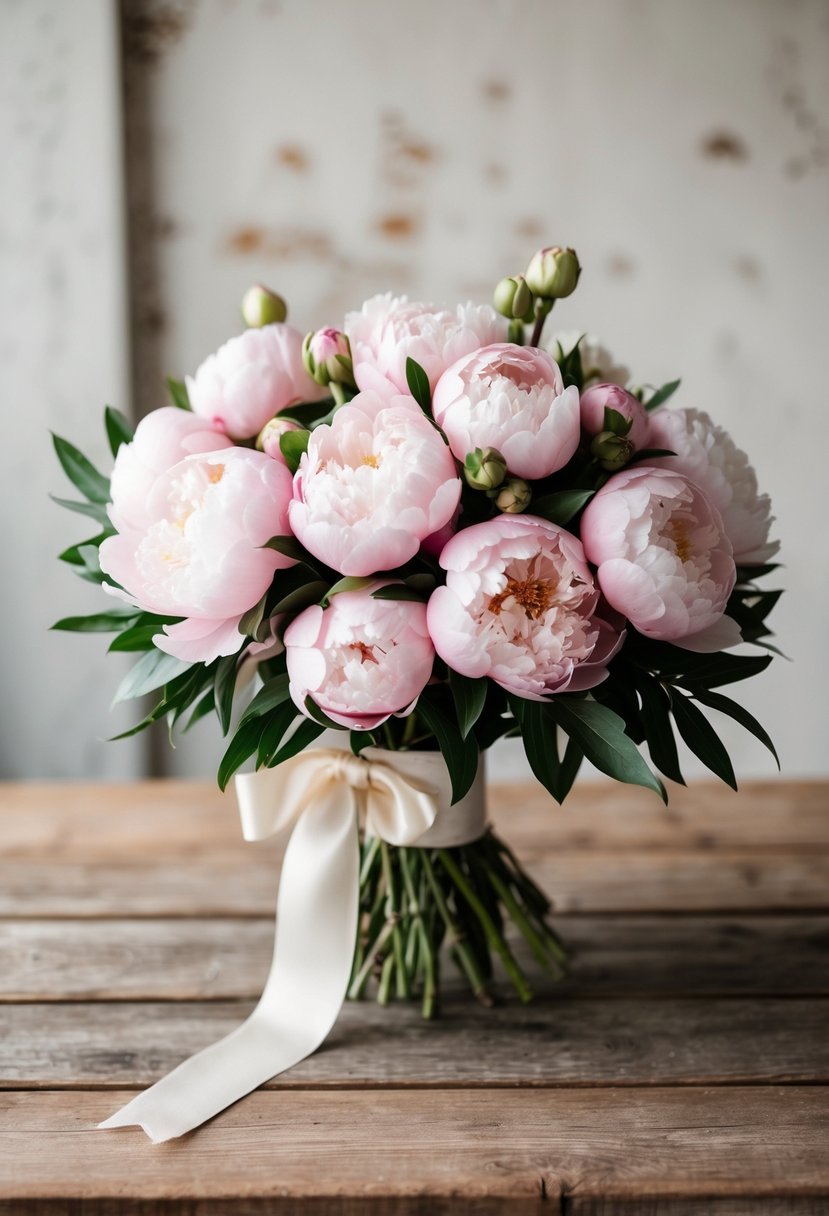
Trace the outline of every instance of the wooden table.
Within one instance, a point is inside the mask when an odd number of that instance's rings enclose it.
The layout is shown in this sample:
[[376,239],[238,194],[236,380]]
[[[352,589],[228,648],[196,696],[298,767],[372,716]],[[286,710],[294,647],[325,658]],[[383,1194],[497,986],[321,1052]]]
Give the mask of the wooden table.
[[738,797],[713,784],[674,790],[669,810],[636,788],[583,786],[561,810],[536,788],[503,786],[493,789],[494,819],[557,901],[559,928],[574,953],[571,976],[526,1008],[509,1001],[488,1012],[453,989],[439,1024],[423,1024],[414,1008],[348,1005],[323,1050],[185,1139],[154,1147],[137,1128],[99,1133],[94,1125],[184,1057],[239,1024],[260,991],[270,959],[278,847],[242,844],[233,803],[201,784],[147,783],[134,786],[7,785],[0,792],[0,1002],[0,1213],[159,1214],[348,1213],[547,1213],[747,1216],[829,1212],[829,972],[826,949],[829,938],[829,785],[749,784]]

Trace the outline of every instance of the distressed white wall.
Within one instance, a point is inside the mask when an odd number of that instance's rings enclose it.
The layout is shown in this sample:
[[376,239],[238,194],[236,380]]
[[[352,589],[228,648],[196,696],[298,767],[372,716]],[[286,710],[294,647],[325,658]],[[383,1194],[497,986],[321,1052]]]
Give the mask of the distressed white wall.
[[[582,0],[422,0],[414,6],[379,0],[178,0],[127,0],[125,37],[133,212],[135,351],[148,374],[136,379],[141,410],[161,401],[146,383],[162,369],[183,373],[238,327],[237,303],[247,283],[261,278],[288,296],[299,328],[338,321],[344,308],[389,287],[418,296],[487,298],[496,278],[521,268],[536,245],[552,241],[575,244],[586,268],[577,295],[560,306],[560,324],[599,332],[643,382],[683,376],[682,402],[706,407],[750,450],[764,486],[774,497],[789,589],[772,622],[795,665],[780,661],[738,693],[776,736],[787,775],[826,772],[829,584],[821,502],[829,440],[823,364],[829,297],[829,6],[821,0]],[[97,426],[98,401],[119,389],[118,374],[98,347],[88,313],[75,318],[63,349],[74,350],[75,374],[60,377],[69,430],[78,435]],[[211,771],[219,742],[206,731],[183,742],[174,758],[175,772]],[[754,739],[726,729],[738,773],[769,775],[772,763]],[[64,639],[60,648],[67,664],[98,650],[91,641]],[[96,692],[77,731],[101,734],[101,701]],[[78,668],[59,687],[70,698]],[[4,2],[20,23],[25,6]],[[62,14],[66,5],[25,4]],[[72,5],[90,18],[97,5]],[[61,611],[70,596],[62,580]]]
[[128,386],[128,338],[123,240],[122,154],[116,14],[108,0],[0,0],[0,162],[3,168],[0,195],[0,385],[4,454],[0,493],[3,539],[0,621],[0,776],[114,776],[140,772],[144,742],[108,745],[102,740],[117,728],[106,713],[122,664],[104,659],[102,639],[47,632],[56,617],[99,610],[100,591],[74,577],[54,556],[68,545],[92,534],[95,525],[50,504],[46,493],[74,496],[51,451],[49,429],[68,436],[102,464],[109,457],[100,416],[104,400],[125,406]]

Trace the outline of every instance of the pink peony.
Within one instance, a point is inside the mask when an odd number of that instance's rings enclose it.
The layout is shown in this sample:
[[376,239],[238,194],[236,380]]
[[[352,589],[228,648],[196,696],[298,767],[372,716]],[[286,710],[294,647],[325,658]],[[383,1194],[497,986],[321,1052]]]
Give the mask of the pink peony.
[[406,297],[377,295],[364,303],[360,312],[349,313],[345,320],[345,330],[350,341],[355,380],[361,390],[372,390],[387,400],[399,393],[407,394],[406,361],[409,356],[423,367],[433,389],[441,374],[461,357],[485,345],[504,340],[508,323],[488,305],[476,306],[469,303],[450,310],[430,304],[410,303]]
[[777,552],[780,542],[767,540],[773,517],[770,513],[771,505],[768,494],[759,495],[756,475],[745,454],[724,429],[714,424],[708,414],[694,409],[663,409],[656,410],[650,417],[650,446],[671,449],[677,456],[661,458],[652,462],[655,466],[673,469],[695,482],[719,511],[738,564],[767,563]]
[[599,594],[578,539],[560,527],[539,518],[526,516],[502,516],[460,531],[446,546],[439,561],[447,572],[446,585],[434,590],[428,604],[428,627],[438,654],[454,671],[472,677],[488,676],[511,693],[530,700],[542,700],[551,693],[590,689],[607,677],[607,664],[624,639],[602,616]]
[[258,436],[256,446],[258,450],[262,451],[271,458],[285,465],[285,461],[280,445],[281,436],[289,432],[303,429],[297,423],[288,418],[274,417],[267,422]]
[[581,429],[588,435],[595,436],[604,431],[604,414],[606,407],[614,410],[627,419],[632,420],[632,425],[627,435],[635,450],[641,450],[651,445],[649,437],[649,419],[647,411],[639,400],[620,386],[610,383],[599,383],[589,388],[582,393],[580,400]]
[[674,471],[640,466],[613,476],[588,504],[581,521],[581,537],[588,559],[598,567],[598,581],[608,602],[646,636],[675,642],[688,650],[715,651],[740,642],[738,625],[723,614],[736,578],[732,550],[719,513],[698,487]]
[[294,480],[294,500],[290,506],[290,528],[310,553],[345,575],[365,576],[400,566],[416,554],[421,541],[451,521],[460,498],[461,484],[453,458],[437,430],[409,398],[396,398],[388,408],[374,393],[361,393],[335,413],[332,423],[315,428]]
[[140,421],[131,442],[121,445],[116,456],[110,482],[111,500],[108,512],[113,525],[119,532],[130,527],[140,527],[144,516],[148,496],[157,477],[189,455],[222,449],[233,445],[231,440],[200,417],[187,411],[170,406],[155,410]]
[[219,655],[235,653],[243,641],[237,629],[242,616],[256,604],[269,587],[275,570],[292,564],[291,559],[263,546],[273,536],[288,533],[287,510],[291,492],[291,475],[283,465],[258,452],[235,448],[187,458],[157,478],[148,497],[141,522],[104,541],[100,548],[100,567],[122,587],[128,599],[147,612],[187,618],[152,638],[155,646],[188,662],[210,662]]
[[389,580],[372,582],[361,589],[333,594],[328,607],[312,606],[303,611],[284,632],[291,695],[298,708],[307,714],[304,703],[309,694],[323,712],[336,723],[354,729],[374,729],[394,713],[407,714],[431,676],[435,652],[426,627],[426,605],[415,602],[372,599],[372,592],[387,584]]
[[194,376],[185,378],[193,412],[210,420],[211,424],[238,440],[251,438],[259,433],[269,419],[292,404],[302,401],[315,401],[327,396],[327,390],[310,379],[302,363],[302,336],[289,325],[274,323],[259,329],[250,329],[226,342],[200,365]]
[[540,479],[565,466],[576,450],[579,440],[579,395],[576,387],[564,388],[558,365],[543,350],[498,342],[461,358],[440,377],[432,399],[435,418],[446,434],[453,453],[461,461],[476,448],[494,447],[502,453],[512,474],[529,479]]

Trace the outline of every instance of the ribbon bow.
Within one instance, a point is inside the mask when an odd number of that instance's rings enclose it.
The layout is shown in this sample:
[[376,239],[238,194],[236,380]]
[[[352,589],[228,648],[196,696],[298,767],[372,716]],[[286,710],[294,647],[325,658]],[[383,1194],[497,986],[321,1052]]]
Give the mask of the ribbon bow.
[[350,977],[359,913],[359,819],[364,816],[366,832],[396,846],[453,847],[478,838],[484,831],[483,765],[470,792],[453,806],[447,769],[440,753],[400,753],[368,748],[358,757],[339,749],[310,749],[275,768],[235,778],[244,838],[255,842],[295,826],[285,853],[277,902],[276,933],[271,969],[260,1002],[245,1022],[220,1041],[194,1055],[98,1126],[108,1128],[138,1124],[156,1144],[178,1136],[198,1126],[275,1075],[302,1061],[323,1043],[340,1012]]

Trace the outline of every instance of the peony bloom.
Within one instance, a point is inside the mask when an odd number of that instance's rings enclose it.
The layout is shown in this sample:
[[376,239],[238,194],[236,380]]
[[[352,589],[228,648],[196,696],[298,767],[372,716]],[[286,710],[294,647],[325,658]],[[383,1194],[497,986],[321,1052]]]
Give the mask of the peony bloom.
[[291,695],[298,708],[306,715],[305,701],[309,694],[323,712],[336,723],[352,729],[374,729],[394,713],[407,714],[431,676],[435,652],[426,627],[426,605],[416,602],[372,599],[372,592],[389,582],[374,581],[361,589],[332,595],[328,608],[313,605],[300,614],[285,631],[284,639]]
[[292,564],[291,559],[263,546],[273,536],[288,532],[287,509],[291,491],[291,476],[286,467],[259,452],[236,448],[190,457],[157,478],[148,497],[141,522],[104,541],[100,548],[101,569],[123,587],[127,599],[147,612],[187,618],[152,638],[155,646],[188,662],[209,662],[220,655],[235,653],[243,641],[237,629],[242,616],[259,601],[270,585],[275,570]]
[[714,424],[708,414],[694,409],[664,409],[656,410],[650,417],[650,446],[668,449],[676,453],[675,457],[665,457],[652,462],[656,466],[673,469],[695,482],[719,511],[738,564],[766,563],[778,552],[779,542],[767,540],[773,517],[770,513],[771,503],[767,494],[759,495],[756,475],[745,454],[724,429]]
[[634,450],[641,450],[650,445],[649,436],[649,418],[646,409],[638,399],[621,387],[612,383],[598,383],[583,392],[580,399],[581,428],[587,435],[595,436],[604,431],[604,412],[607,407],[632,420],[632,426],[626,437],[632,443]]
[[121,445],[116,456],[110,482],[111,502],[108,511],[113,526],[119,531],[141,525],[150,491],[157,477],[189,455],[222,449],[233,445],[231,440],[200,417],[185,410],[170,406],[155,410],[140,421],[131,442]]
[[292,404],[302,401],[317,401],[328,395],[326,390],[312,381],[302,364],[302,335],[287,324],[269,324],[260,329],[250,329],[226,342],[200,365],[194,376],[185,378],[192,410],[208,420],[212,425],[238,440],[251,438],[259,433],[269,419]]
[[446,584],[433,592],[428,605],[428,628],[438,654],[453,670],[471,677],[488,676],[511,693],[530,700],[542,700],[551,693],[590,689],[607,677],[607,664],[624,639],[602,616],[600,595],[578,539],[560,527],[534,516],[503,516],[462,530],[445,546],[439,562],[447,572]]
[[461,357],[485,345],[504,340],[508,324],[488,305],[476,306],[469,303],[450,310],[429,304],[409,303],[406,297],[397,297],[387,294],[376,296],[364,303],[360,312],[349,313],[345,320],[345,330],[350,341],[355,380],[361,390],[372,390],[386,400],[399,393],[407,394],[406,361],[409,356],[422,366],[433,389],[441,374]]
[[598,567],[598,581],[608,602],[642,633],[652,638],[668,640],[690,650],[716,651],[741,641],[737,624],[723,613],[736,579],[731,545],[718,512],[698,487],[674,471],[639,466],[612,477],[587,505],[581,523],[581,536],[587,558]]
[[435,418],[446,434],[452,451],[461,462],[475,448],[494,447],[503,454],[510,472],[522,478],[540,479],[565,466],[576,450],[579,440],[579,395],[576,387],[564,388],[559,368],[549,355],[540,349],[498,342],[461,358],[440,377],[432,399]]
[[622,365],[616,364],[611,354],[594,335],[584,334],[577,330],[559,332],[544,340],[544,346],[557,362],[561,362],[572,350],[581,338],[579,347],[583,373],[583,384],[585,388],[591,383],[610,382],[624,387],[630,382],[630,370]]
[[309,443],[294,480],[294,497],[289,514],[291,529],[310,553],[344,575],[366,576],[402,565],[417,553],[420,542],[451,521],[460,498],[461,484],[453,458],[436,428],[408,398],[398,398],[388,407],[373,393],[361,393],[335,413],[331,425],[321,425],[311,432]]

